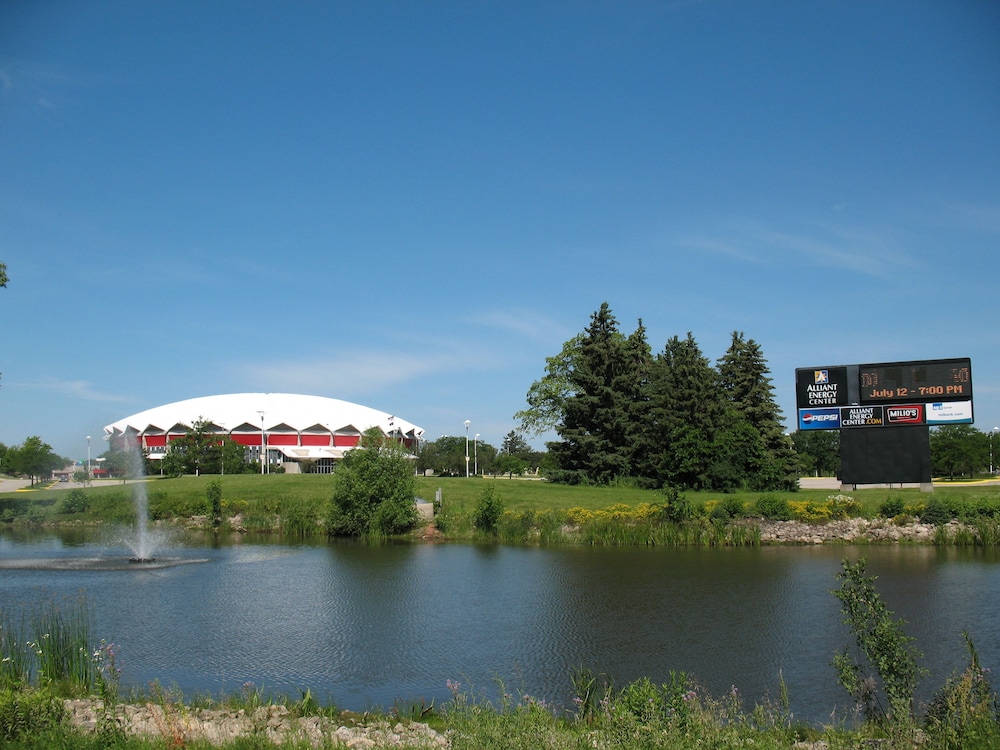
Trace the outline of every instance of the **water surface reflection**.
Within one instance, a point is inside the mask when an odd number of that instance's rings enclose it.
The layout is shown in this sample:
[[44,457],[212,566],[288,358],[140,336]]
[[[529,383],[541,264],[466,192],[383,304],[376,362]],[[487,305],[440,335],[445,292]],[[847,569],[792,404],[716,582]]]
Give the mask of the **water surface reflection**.
[[488,694],[499,677],[512,693],[527,693],[568,706],[572,669],[582,666],[610,675],[619,683],[645,676],[664,682],[671,670],[692,673],[717,696],[736,685],[748,701],[777,694],[780,675],[787,683],[795,715],[820,722],[847,702],[829,665],[834,651],[848,643],[833,590],[842,557],[867,556],[888,606],[907,619],[933,673],[924,683],[926,696],[965,661],[961,630],[968,630],[988,667],[1000,657],[997,620],[1000,567],[993,552],[922,547],[777,547],[719,550],[532,548],[460,545],[285,544],[242,538],[209,546],[193,539],[168,554],[205,562],[160,569],[122,571],[4,567],[3,561],[95,556],[95,545],[76,536],[0,534],[0,593],[7,609],[36,602],[40,596],[75,598],[83,594],[96,610],[97,636],[120,644],[124,681],[142,686],[153,680],[194,693],[238,691],[245,682],[294,697],[305,689],[342,707],[360,709],[418,699],[447,701],[449,678]]

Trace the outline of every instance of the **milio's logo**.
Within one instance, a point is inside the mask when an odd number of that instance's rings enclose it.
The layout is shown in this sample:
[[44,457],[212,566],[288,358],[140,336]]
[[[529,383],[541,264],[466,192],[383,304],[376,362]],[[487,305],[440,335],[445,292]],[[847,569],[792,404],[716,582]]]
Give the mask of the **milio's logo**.
[[814,383],[819,384],[825,384],[829,382],[829,377],[828,370],[818,370],[814,371]]
[[920,406],[902,406],[898,407],[886,407],[886,418],[888,423],[893,424],[922,423],[922,410]]

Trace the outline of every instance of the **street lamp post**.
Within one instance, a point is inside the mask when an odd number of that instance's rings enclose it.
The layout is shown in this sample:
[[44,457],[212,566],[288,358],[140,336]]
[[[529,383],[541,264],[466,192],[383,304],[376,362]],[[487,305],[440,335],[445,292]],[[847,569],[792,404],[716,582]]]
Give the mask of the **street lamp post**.
[[990,475],[993,476],[994,474],[994,461],[993,442],[994,434],[998,431],[1000,431],[1000,427],[995,426],[990,432]]
[[91,436],[87,435],[87,452],[88,456],[87,469],[87,479],[89,484],[91,477],[91,448],[90,446]]
[[466,430],[465,453],[465,458],[466,478],[470,477],[470,471],[469,434],[469,428],[471,423],[470,420],[465,420],[464,424]]
[[476,433],[474,441],[474,474],[478,477],[478,441],[480,437],[480,433]]
[[265,415],[265,411],[258,410],[261,420],[261,450],[260,454],[261,474],[265,475],[266,455],[266,446],[264,422]]

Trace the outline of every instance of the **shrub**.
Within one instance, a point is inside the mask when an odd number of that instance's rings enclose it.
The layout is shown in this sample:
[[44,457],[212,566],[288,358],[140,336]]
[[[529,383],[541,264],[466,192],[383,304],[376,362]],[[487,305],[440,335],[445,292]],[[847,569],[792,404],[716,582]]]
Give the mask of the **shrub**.
[[84,513],[88,510],[89,502],[86,492],[78,487],[65,492],[58,506],[58,513],[63,514],[75,514]]
[[878,516],[884,518],[893,518],[905,514],[905,505],[903,499],[898,497],[890,497],[881,503],[878,509]]
[[[862,559],[853,565],[845,558],[842,562],[843,569],[837,576],[842,585],[832,593],[841,601],[844,620],[856,640],[856,655],[851,655],[847,649],[836,653],[833,664],[838,674],[838,680],[863,710],[867,719],[902,726],[912,721],[914,693],[918,681],[924,670],[916,664],[922,655],[913,645],[913,638],[903,633],[903,620],[897,620],[884,604],[874,585],[876,576],[866,576],[866,560]],[[882,704],[879,693],[879,680],[888,705],[887,710]]]
[[790,520],[792,516],[791,508],[787,499],[778,495],[770,494],[765,494],[758,498],[754,504],[754,512],[762,518],[781,521]]
[[711,517],[718,519],[732,519],[745,517],[746,513],[745,505],[743,501],[735,497],[727,497],[716,505],[712,510]]
[[952,513],[945,503],[937,499],[933,499],[927,504],[919,514],[921,521],[928,524],[939,525],[945,524],[952,520]]
[[492,484],[484,488],[479,497],[474,514],[474,524],[477,531],[487,534],[495,534],[504,511],[504,505],[501,497]]
[[661,516],[663,520],[671,523],[680,524],[691,520],[695,515],[695,510],[691,503],[674,487],[665,489],[666,501],[661,511]]
[[959,749],[984,745],[995,737],[998,729],[997,696],[993,689],[988,676],[989,670],[982,667],[971,639],[966,631],[964,636],[970,659],[968,667],[959,675],[949,678],[945,684],[935,695],[929,706],[925,719],[925,726],[929,734],[934,738],[936,746]]
[[0,689],[0,738],[5,742],[13,742],[29,737],[38,739],[57,727],[63,721],[64,711],[62,701],[45,690],[22,690]]
[[208,485],[206,489],[206,495],[209,505],[209,510],[212,520],[213,526],[218,526],[221,519],[222,511],[222,488],[220,480],[213,480]]
[[842,519],[856,516],[860,514],[861,508],[861,504],[849,495],[838,494],[827,497],[827,503],[830,508],[830,514],[833,519]]

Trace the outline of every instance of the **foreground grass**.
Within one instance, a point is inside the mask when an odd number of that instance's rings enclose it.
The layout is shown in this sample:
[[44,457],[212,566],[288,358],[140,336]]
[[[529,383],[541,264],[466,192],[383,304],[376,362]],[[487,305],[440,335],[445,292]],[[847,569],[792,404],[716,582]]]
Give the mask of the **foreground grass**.
[[[419,707],[358,715],[302,704],[261,704],[257,695],[216,705],[222,715],[242,714],[253,719],[250,727],[214,744],[206,741],[196,722],[205,716],[197,707],[174,702],[160,692],[146,698],[146,708],[162,717],[150,734],[138,737],[124,720],[121,704],[107,703],[93,729],[71,727],[60,696],[45,688],[0,689],[0,746],[7,748],[37,748],[151,750],[170,748],[253,750],[359,747],[380,748],[450,748],[454,750],[580,750],[596,748],[611,750],[643,750],[649,748],[735,748],[820,750],[877,747],[887,750],[970,750],[1000,747],[1000,726],[997,722],[996,696],[991,687],[985,701],[969,702],[969,692],[951,690],[952,711],[947,715],[887,724],[849,724],[847,720],[817,728],[795,722],[783,700],[744,706],[735,690],[722,698],[709,695],[681,673],[671,673],[669,682],[659,686],[644,678],[617,690],[584,670],[577,674],[578,699],[572,713],[557,711],[531,696],[514,697],[502,689],[499,703],[477,700],[457,683],[450,683],[454,699],[439,708]],[[322,728],[308,736],[301,727],[312,715],[321,717],[310,726]],[[363,740],[346,739],[337,729],[345,726],[354,729]],[[364,735],[365,728],[379,728],[376,733]]]

